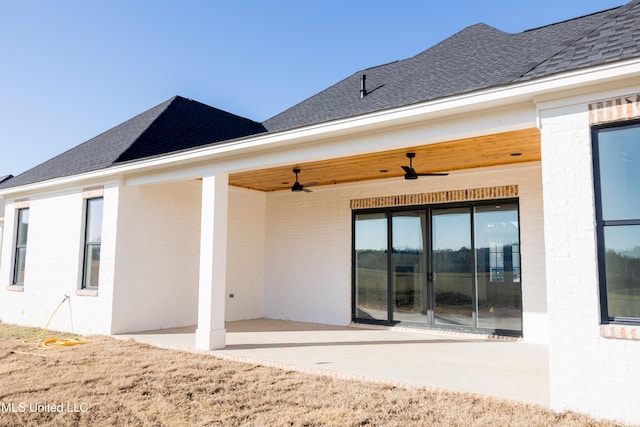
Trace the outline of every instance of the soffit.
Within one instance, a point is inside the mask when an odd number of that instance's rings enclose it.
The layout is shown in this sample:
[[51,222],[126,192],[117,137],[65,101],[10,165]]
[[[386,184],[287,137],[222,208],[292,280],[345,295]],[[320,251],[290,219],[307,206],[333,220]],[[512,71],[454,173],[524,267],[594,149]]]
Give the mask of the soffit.
[[[536,127],[522,130],[449,141],[426,145],[320,161],[301,163],[278,167],[230,174],[229,183],[234,186],[263,191],[289,190],[296,179],[292,171],[295,167],[300,169],[299,179],[300,183],[316,182],[320,185],[329,185],[404,176],[401,165],[408,165],[409,161],[406,157],[406,152],[415,152],[416,156],[413,160],[413,167],[419,173],[442,172],[451,172],[459,170],[537,161],[541,161],[540,142],[540,132]],[[521,153],[513,157],[512,153]],[[426,177],[421,179],[438,179]]]

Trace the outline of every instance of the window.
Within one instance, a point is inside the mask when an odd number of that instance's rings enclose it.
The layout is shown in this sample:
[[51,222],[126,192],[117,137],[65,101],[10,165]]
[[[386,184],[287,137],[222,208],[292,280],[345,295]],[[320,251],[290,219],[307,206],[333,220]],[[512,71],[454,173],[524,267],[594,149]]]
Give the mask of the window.
[[629,124],[601,126],[593,129],[594,167],[598,243],[601,313],[603,322],[632,323],[640,323],[640,199],[637,193],[637,186],[640,181],[640,121]]
[[84,254],[83,275],[81,288],[86,289],[97,289],[99,276],[101,243],[103,208],[103,198],[91,198],[86,200],[85,233]]
[[17,211],[17,226],[14,265],[13,284],[16,285],[24,285],[25,270],[26,252],[29,217],[29,208],[24,208]]

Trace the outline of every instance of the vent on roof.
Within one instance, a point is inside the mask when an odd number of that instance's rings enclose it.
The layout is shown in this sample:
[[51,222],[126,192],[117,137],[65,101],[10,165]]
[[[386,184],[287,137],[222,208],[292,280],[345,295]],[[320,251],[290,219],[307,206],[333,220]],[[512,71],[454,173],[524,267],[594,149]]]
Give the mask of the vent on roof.
[[360,97],[361,99],[365,97],[367,95],[366,84],[366,74],[362,74],[360,78]]

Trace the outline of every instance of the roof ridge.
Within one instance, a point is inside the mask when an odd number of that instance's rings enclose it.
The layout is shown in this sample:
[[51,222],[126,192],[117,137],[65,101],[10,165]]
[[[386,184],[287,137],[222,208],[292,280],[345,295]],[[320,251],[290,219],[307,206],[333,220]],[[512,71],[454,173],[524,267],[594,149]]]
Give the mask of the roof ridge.
[[356,74],[362,73],[366,71],[370,71],[390,65],[406,61],[411,60],[421,55],[435,47],[440,45],[448,41],[453,37],[465,32],[472,28],[477,27],[485,27],[507,35],[510,34],[506,32],[483,22],[480,22],[475,24],[470,25],[458,31],[451,36],[411,56],[404,58],[391,61],[381,64],[365,68],[349,75],[351,77]]
[[233,113],[199,101],[195,99],[181,96],[176,94],[171,100],[175,98],[185,101],[192,102],[200,105],[207,108],[218,111],[227,115],[244,120],[252,122],[256,124],[261,124],[261,122]]
[[405,59],[398,59],[400,60],[395,60],[385,63],[374,66],[368,67],[351,74],[350,77],[354,75],[354,74],[358,74],[366,71],[370,71],[379,68],[386,66],[403,61]]
[[[86,143],[100,137],[101,136],[108,133],[121,126],[127,124],[144,115],[157,108],[158,108],[164,104],[167,104],[167,106],[174,101],[177,96],[174,96],[152,107],[129,118],[94,136],[83,142],[79,145]],[[63,154],[76,148],[78,145],[72,147],[59,154]],[[142,135],[148,128],[147,126],[138,136]],[[166,105],[163,109],[163,113],[166,108]],[[153,120],[152,119],[151,123],[155,121],[157,118]],[[161,115],[162,113],[158,114]]]
[[534,31],[545,28],[581,19],[587,17],[595,15],[612,11],[616,9],[620,9],[630,5],[634,1],[618,6],[598,11],[580,16],[560,21],[555,22],[537,27],[529,28],[521,32],[524,33]]
[[[26,170],[11,178],[0,183],[0,189],[12,187],[11,183],[18,181],[26,175],[50,163],[63,158],[73,152],[97,141],[120,128],[134,122],[137,119],[155,109],[160,107],[164,104],[169,104],[175,100],[176,96],[175,96],[165,101],[124,121],[119,123],[114,126],[83,142],[67,149],[53,157]],[[145,129],[138,133],[134,141],[142,135],[148,129],[148,125]],[[115,163],[115,159],[109,160],[109,165],[111,166]],[[117,156],[119,157],[123,154],[121,151]],[[129,144],[128,148],[132,146]],[[166,109],[166,105],[163,110]]]
[[467,34],[468,33],[473,30],[477,30],[479,28],[486,29],[490,30],[495,33],[499,33],[508,36],[513,35],[498,28],[483,22],[479,22],[465,27],[446,38],[422,51],[406,59],[407,60],[417,58],[438,47],[446,43],[451,43],[455,39]]
[[186,100],[187,99],[175,94],[174,96],[165,101],[138,115],[139,116],[148,112],[165,104],[166,104],[153,120],[150,120],[146,127],[140,131],[136,138],[133,138],[128,146],[123,150],[119,153],[117,158],[113,160],[112,165],[117,163],[135,146],[137,141],[144,136],[159,119],[161,117],[165,114],[171,105],[175,103],[178,98]]
[[[246,117],[238,115],[186,97],[176,95],[165,102],[166,104],[140,133],[117,157],[112,164],[116,164],[139,159],[140,150],[146,151],[145,157],[149,156],[149,148],[157,155],[167,153],[157,147],[166,146],[167,142],[162,139],[162,135],[167,132],[167,123],[172,122],[177,129],[189,128],[195,134],[209,133],[204,142],[200,141],[195,145],[189,145],[177,150],[193,148],[199,146],[222,142],[219,138],[219,132],[225,132],[225,139],[232,139],[264,131],[264,126],[260,123]],[[203,130],[213,118],[217,121],[215,125],[218,134],[211,134],[211,128],[207,131]],[[236,131],[231,131],[219,122],[235,124],[231,127]],[[179,123],[175,122],[177,117],[181,118]],[[176,151],[175,143],[171,151]]]
[[56,178],[89,172],[110,167],[123,162],[161,155],[180,150],[217,143],[266,131],[263,126],[257,122],[193,100],[176,95],[161,103],[38,165],[5,182],[0,183],[0,189],[19,186]]
[[[524,31],[523,33],[553,26],[559,24],[565,23],[591,16],[602,14],[610,14],[611,16],[601,25],[595,26],[586,33],[581,35],[576,39],[562,49],[554,53],[548,57],[534,65],[524,72],[510,81],[513,82],[519,80],[542,64],[561,53],[566,51],[580,41],[584,39],[623,14],[631,8],[634,3],[640,2],[640,0],[631,0],[629,3],[616,7],[570,19],[547,25]],[[619,9],[619,13],[614,13],[612,12]]]

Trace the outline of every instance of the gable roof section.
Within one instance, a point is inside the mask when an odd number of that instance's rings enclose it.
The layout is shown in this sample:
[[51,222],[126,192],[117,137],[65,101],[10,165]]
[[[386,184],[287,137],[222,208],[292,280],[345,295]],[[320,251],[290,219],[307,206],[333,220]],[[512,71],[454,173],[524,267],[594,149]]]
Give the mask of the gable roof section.
[[233,139],[265,131],[263,126],[258,123],[183,97],[176,96],[161,104],[55,157],[1,184],[0,189],[33,183],[102,169],[124,162],[146,158]]
[[[640,55],[640,0],[636,0],[624,6],[515,34],[506,33],[484,24],[478,24],[467,28],[416,56],[358,72],[338,83],[264,122],[265,127],[270,131],[280,131],[298,127],[446,97],[527,80],[556,73],[615,61]],[[360,77],[366,74],[367,96],[360,98]]]
[[3,175],[5,176],[0,176],[0,183],[2,183],[6,181],[7,181],[13,177],[13,175]]

